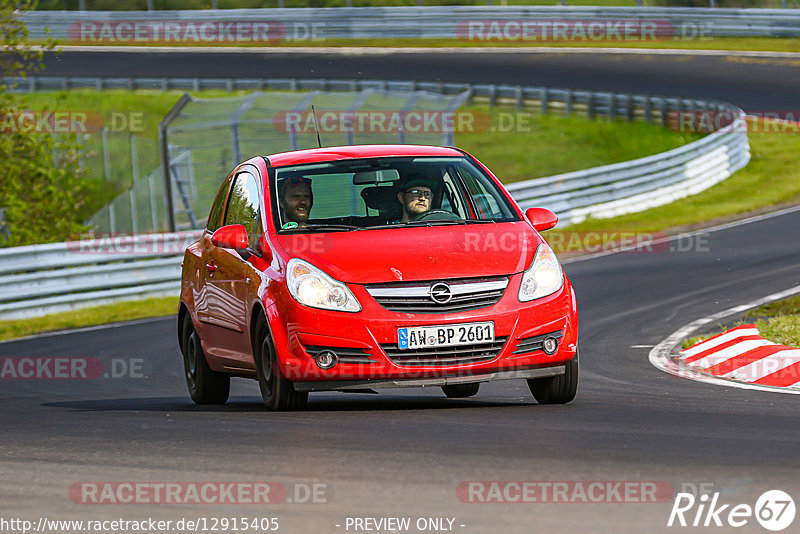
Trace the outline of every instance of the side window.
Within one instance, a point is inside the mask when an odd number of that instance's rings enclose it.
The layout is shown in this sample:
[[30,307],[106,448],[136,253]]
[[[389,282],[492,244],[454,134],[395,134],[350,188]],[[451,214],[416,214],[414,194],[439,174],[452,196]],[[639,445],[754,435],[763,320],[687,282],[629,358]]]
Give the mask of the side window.
[[254,244],[256,231],[256,227],[259,216],[259,202],[258,183],[254,176],[246,172],[244,173],[239,173],[234,180],[229,197],[227,210],[226,211],[224,225],[239,224],[244,225],[247,231],[250,245]]
[[228,192],[230,183],[230,181],[226,179],[223,186],[220,189],[211,209],[210,215],[209,215],[206,227],[212,233],[218,229],[221,225],[221,218]]
[[462,207],[461,199],[457,192],[458,188],[455,184],[450,171],[445,171],[443,177],[443,181],[445,188],[442,197],[441,208],[451,211],[463,218],[467,218],[467,213]]
[[472,170],[461,166],[458,170],[466,186],[468,193],[476,210],[477,217],[482,219],[495,218],[503,218],[514,217],[508,207],[501,203],[497,192],[493,184],[485,177],[476,173],[474,175]]

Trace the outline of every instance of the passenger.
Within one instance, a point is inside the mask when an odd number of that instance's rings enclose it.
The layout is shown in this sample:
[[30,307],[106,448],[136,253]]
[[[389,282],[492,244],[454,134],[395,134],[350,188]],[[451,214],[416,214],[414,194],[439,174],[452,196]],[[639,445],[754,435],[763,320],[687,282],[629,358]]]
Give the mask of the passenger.
[[431,209],[433,198],[433,192],[436,186],[434,181],[421,174],[412,174],[402,185],[397,195],[398,200],[402,206],[403,212],[402,218],[396,222],[400,223],[404,223],[418,218]]
[[279,188],[279,197],[280,203],[285,219],[282,228],[287,229],[301,227],[306,227],[313,204],[313,193],[311,187],[311,179],[304,177],[292,177],[287,179],[283,180]]

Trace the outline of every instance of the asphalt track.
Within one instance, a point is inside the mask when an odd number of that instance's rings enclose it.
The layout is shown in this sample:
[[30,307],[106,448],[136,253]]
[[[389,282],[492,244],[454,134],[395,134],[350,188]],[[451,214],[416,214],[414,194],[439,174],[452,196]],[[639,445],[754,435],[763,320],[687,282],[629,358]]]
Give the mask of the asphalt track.
[[[0,344],[0,356],[63,356],[100,358],[109,370],[115,361],[141,360],[143,377],[84,380],[1,380],[0,385],[0,516],[36,519],[124,519],[243,516],[279,517],[282,532],[345,533],[346,517],[452,517],[457,533],[495,533],[731,531],[722,527],[666,528],[673,500],[657,503],[480,504],[460,502],[455,490],[462,481],[663,481],[679,492],[685,485],[703,485],[721,493],[720,503],[753,505],[764,490],[781,489],[800,499],[800,431],[797,424],[798,396],[721,387],[679,379],[658,371],[647,362],[650,347],[691,320],[799,284],[800,211],[676,241],[648,253],[613,254],[564,265],[579,294],[583,378],[576,401],[566,406],[537,406],[522,381],[487,383],[473,400],[446,400],[438,390],[395,390],[376,395],[330,393],[312,394],[308,411],[294,413],[263,412],[254,382],[235,381],[232,400],[225,407],[196,407],[187,399],[172,318]],[[326,485],[327,502],[266,505],[89,505],[72,503],[68,489],[80,481],[266,481]],[[791,68],[776,67],[775,84],[760,86],[740,71],[739,104],[773,105]],[[658,91],[672,95],[678,87],[691,88],[696,66],[672,75],[676,82]],[[495,81],[551,83],[513,70]],[[579,70],[556,85],[588,84]],[[752,518],[739,532],[765,532]],[[645,92],[638,77],[626,80],[631,91]],[[116,69],[131,74],[136,67],[118,59]],[[466,77],[469,68],[452,58],[453,69]],[[713,81],[708,76],[697,92],[713,90]],[[416,78],[429,71],[421,56]],[[363,77],[381,77],[364,66]],[[225,68],[208,60],[209,70]],[[605,83],[624,83],[610,75]]]

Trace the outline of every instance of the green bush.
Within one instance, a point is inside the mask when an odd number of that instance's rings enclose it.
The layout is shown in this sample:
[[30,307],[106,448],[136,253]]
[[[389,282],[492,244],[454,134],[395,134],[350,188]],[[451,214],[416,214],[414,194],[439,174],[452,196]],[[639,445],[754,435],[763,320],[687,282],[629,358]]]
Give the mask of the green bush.
[[[0,207],[5,207],[11,236],[8,242],[0,241],[1,246],[15,246],[64,240],[71,235],[85,230],[83,220],[86,215],[86,203],[92,188],[80,167],[78,146],[74,139],[56,139],[51,134],[28,131],[14,119],[27,109],[27,99],[11,96],[7,86],[0,85],[0,116],[4,126],[0,131],[0,200]],[[14,15],[14,10],[30,8],[31,0],[0,0],[0,33],[4,50],[3,59],[0,63],[0,76],[23,76],[41,66],[41,52],[32,50],[27,43],[27,29]],[[55,46],[51,41],[46,48]]]

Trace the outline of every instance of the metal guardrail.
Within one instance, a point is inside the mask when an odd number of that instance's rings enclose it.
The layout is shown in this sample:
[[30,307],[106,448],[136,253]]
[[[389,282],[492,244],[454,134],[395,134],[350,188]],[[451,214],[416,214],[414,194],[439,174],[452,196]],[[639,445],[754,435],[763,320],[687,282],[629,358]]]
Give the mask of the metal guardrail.
[[[100,12],[84,11],[31,11],[21,15],[33,39],[55,38],[92,44],[96,40],[132,44],[155,41],[176,43],[186,41],[211,44],[225,42],[323,41],[327,39],[424,38],[470,39],[469,24],[483,22],[546,24],[556,21],[570,24],[596,22],[658,22],[658,39],[673,37],[694,39],[728,36],[760,36],[783,37],[800,36],[800,13],[795,9],[757,9],[566,6],[430,6],[423,7],[292,8],[266,9]],[[265,24],[256,31],[251,27],[240,35],[218,27],[211,29],[215,23],[237,22]],[[514,29],[514,36],[501,34],[489,40],[519,40],[519,27],[504,25],[501,28]],[[169,36],[164,33],[164,23],[177,23],[175,33]],[[138,37],[134,29],[137,22],[141,28],[149,24],[150,30],[142,30]],[[486,26],[482,29],[488,32],[492,29]],[[615,32],[608,36],[615,40]],[[103,33],[104,22],[108,29]]]
[[95,239],[88,238],[81,241],[26,246],[0,249],[0,317],[7,319],[23,318],[64,311],[87,305],[98,305],[122,300],[160,296],[178,295],[180,286],[181,260],[185,246],[197,239],[198,232],[182,232],[171,234],[157,234]]
[[745,166],[750,158],[749,145],[746,133],[737,131],[744,123],[744,114],[740,113],[732,124],[697,141],[661,154],[617,164],[510,184],[506,187],[521,207],[545,206],[556,212],[562,221],[577,223],[588,217],[604,218],[640,211],[672,202],[711,187]]
[[[543,113],[583,114],[589,117],[669,123],[682,111],[705,111],[730,118],[724,127],[697,141],[664,153],[612,165],[509,184],[507,188],[524,209],[539,204],[553,209],[563,221],[576,222],[589,216],[606,217],[638,211],[673,201],[710,187],[746,165],[750,156],[743,111],[725,102],[533,87],[475,84],[341,80],[282,80],[266,79],[240,80],[160,79],[154,81],[162,88],[202,88],[222,84],[229,88],[336,90],[384,89],[389,90],[429,91],[450,94],[469,92],[472,101],[514,107],[518,110],[533,109]],[[184,246],[175,244],[176,237],[188,240],[191,233],[139,236],[108,243],[81,242],[0,249],[0,318],[17,318],[55,312],[80,306],[153,295],[178,294],[180,272],[179,263]],[[88,86],[105,88],[116,87],[123,82],[132,87],[146,87],[153,79],[26,78],[19,90]],[[137,239],[149,243],[136,248]]]

